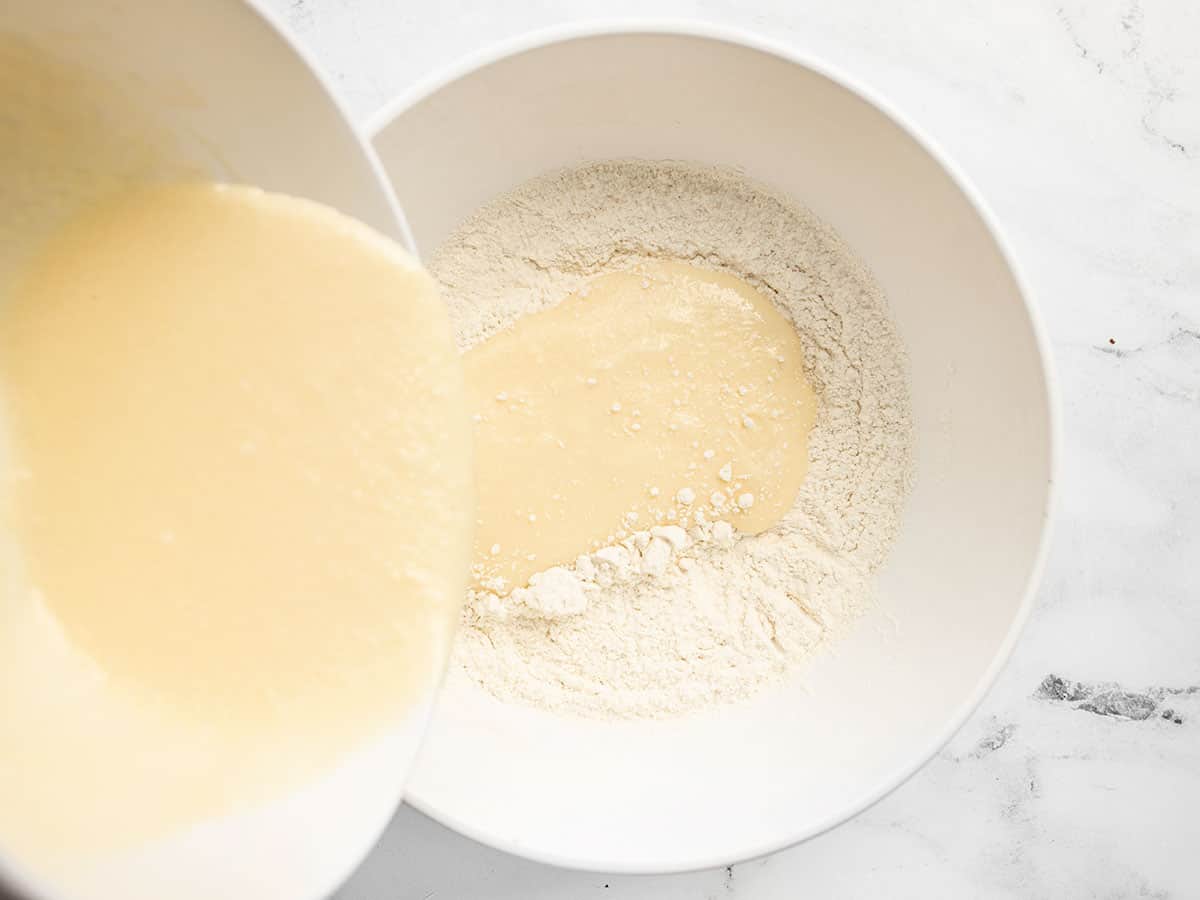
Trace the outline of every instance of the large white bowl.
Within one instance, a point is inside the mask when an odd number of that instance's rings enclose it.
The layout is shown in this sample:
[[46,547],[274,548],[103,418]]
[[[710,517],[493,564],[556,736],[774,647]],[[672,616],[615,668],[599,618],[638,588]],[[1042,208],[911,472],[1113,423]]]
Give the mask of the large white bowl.
[[[79,152],[70,163],[91,174],[61,179],[44,167],[5,175],[24,185],[12,193],[28,202],[28,209],[0,203],[0,224],[22,223],[18,236],[27,244],[89,198],[92,186],[115,179],[209,175],[315,199],[342,210],[408,245],[411,241],[374,154],[355,129],[316,70],[264,15],[239,0],[107,0],[103,4],[64,0],[3,0],[0,4],[0,40],[19,41],[58,59],[70,82],[79,81],[90,107],[76,118],[87,126],[69,136],[82,147],[110,146],[109,154]],[[390,733],[302,792],[245,814],[206,823],[149,847],[69,872],[35,872],[0,849],[0,875],[36,896],[148,898],[285,898],[299,900],[326,896],[355,866],[389,820],[427,720],[428,696]],[[40,131],[31,123],[41,110],[0,109],[0,140],[29,140]],[[141,172],[133,165],[144,140],[159,143],[153,167]],[[0,246],[0,281],[5,267],[23,248]],[[33,78],[21,89],[34,96],[51,81]],[[113,132],[129,133],[128,153],[113,143]],[[45,95],[74,108],[74,92]],[[0,79],[26,77],[27,72],[5,70]],[[41,177],[48,183],[30,187],[27,179]],[[80,765],[88,765],[87,749],[80,747]],[[7,243],[15,230],[4,228]]]
[[745,703],[674,721],[615,724],[558,717],[499,703],[462,679],[450,679],[406,794],[415,806],[470,837],[523,856],[565,866],[624,872],[672,871],[719,865],[772,851],[834,826],[885,795],[929,759],[972,712],[1006,660],[1029,610],[1045,546],[1056,446],[1055,408],[1045,338],[997,224],[963,176],[903,117],[832,67],[753,37],[695,26],[585,26],[537,34],[455,64],[381,112],[370,129],[420,247],[432,250],[467,215],[487,199],[547,170],[602,158],[682,159],[736,166],[805,203],[845,236],[881,281],[910,357],[918,473],[900,536],[880,579],[881,608],[805,675]]

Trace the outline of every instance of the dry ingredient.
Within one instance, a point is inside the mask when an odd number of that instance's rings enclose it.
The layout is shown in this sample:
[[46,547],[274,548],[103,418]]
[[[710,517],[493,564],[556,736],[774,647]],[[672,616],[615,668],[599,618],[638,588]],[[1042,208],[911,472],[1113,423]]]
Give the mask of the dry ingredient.
[[[679,260],[735,275],[760,289],[795,326],[804,350],[805,373],[818,397],[818,415],[809,440],[809,471],[792,507],[777,526],[757,536],[741,535],[717,514],[690,522],[687,530],[670,524],[634,532],[567,565],[549,568],[506,596],[480,589],[469,596],[454,656],[463,671],[498,698],[565,713],[623,717],[670,716],[748,695],[806,660],[845,631],[872,604],[873,578],[897,530],[911,471],[911,429],[904,353],[879,287],[842,241],[812,214],[734,171],[674,162],[615,161],[588,165],[535,179],[484,206],[444,242],[429,264],[447,296],[460,348],[465,351],[528,314],[555,305],[599,275],[662,260]],[[732,498],[743,509],[755,502],[751,493]]]

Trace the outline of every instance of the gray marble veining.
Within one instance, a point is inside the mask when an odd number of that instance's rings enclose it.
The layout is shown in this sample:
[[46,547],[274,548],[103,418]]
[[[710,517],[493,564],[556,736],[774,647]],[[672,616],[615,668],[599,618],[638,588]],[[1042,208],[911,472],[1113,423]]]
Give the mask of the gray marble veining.
[[878,4],[869,0],[804,5],[775,0],[643,3],[639,0],[497,3],[469,0],[417,5],[387,0],[270,0],[303,44],[313,50],[355,112],[364,116],[429,71],[479,47],[538,26],[584,18],[656,15],[701,18],[742,26],[831,61],[876,89],[937,140],[978,185],[1009,234],[1050,331],[1063,401],[1064,445],[1060,509],[1038,607],[1012,661],[976,715],[933,761],[899,790],[846,825],[799,847],[723,870],[654,878],[611,877],[554,870],[482,848],[404,808],[371,858],[340,895],[345,900],[445,900],[562,898],[779,900],[798,897],[1200,897],[1200,456],[1200,5],[1187,0],[1098,0]]

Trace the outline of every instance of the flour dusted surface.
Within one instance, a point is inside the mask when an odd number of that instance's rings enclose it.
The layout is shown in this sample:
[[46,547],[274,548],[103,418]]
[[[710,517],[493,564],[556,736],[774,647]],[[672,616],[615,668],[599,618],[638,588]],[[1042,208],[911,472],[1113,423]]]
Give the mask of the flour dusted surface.
[[790,511],[777,526],[757,536],[743,536],[717,517],[689,519],[688,529],[638,531],[569,565],[548,570],[506,596],[477,591],[468,599],[454,657],[465,673],[499,698],[584,716],[663,717],[740,698],[788,672],[845,631],[873,602],[873,577],[895,536],[911,470],[911,431],[905,357],[878,286],[838,237],[806,211],[733,171],[671,162],[618,161],[593,164],[535,179],[480,209],[439,248],[429,265],[447,297],[461,350],[470,348],[529,313],[555,305],[596,276],[656,259],[675,259],[734,274],[761,290],[795,326],[804,348],[806,374],[819,399],[818,417],[809,438],[809,473]]

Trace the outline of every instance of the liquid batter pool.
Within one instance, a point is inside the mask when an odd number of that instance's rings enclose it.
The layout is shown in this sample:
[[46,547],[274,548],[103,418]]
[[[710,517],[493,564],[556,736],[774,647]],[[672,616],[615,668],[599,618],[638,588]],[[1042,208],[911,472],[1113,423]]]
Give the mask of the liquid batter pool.
[[527,316],[463,356],[469,397],[476,423],[478,514],[473,567],[477,585],[501,594],[525,584],[531,575],[612,542],[619,534],[660,524],[684,524],[701,508],[709,518],[726,518],[746,533],[758,533],[776,524],[793,503],[807,469],[807,436],[815,417],[816,399],[804,376],[802,347],[793,325],[751,285],[733,275],[673,261],[658,261],[600,276],[555,307]]

